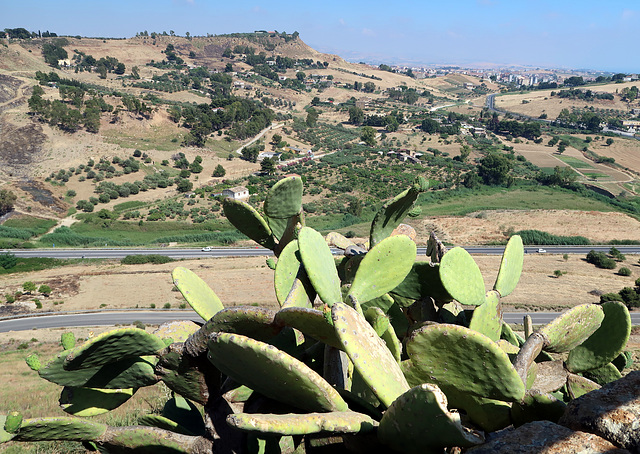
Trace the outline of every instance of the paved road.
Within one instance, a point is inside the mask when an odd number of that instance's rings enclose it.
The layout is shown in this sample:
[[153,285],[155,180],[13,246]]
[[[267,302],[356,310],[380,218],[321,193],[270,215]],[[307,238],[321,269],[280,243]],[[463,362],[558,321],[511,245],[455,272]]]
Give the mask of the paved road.
[[[179,311],[132,311],[115,312],[107,311],[57,315],[48,315],[0,320],[0,332],[19,331],[38,329],[89,326],[109,326],[119,324],[132,324],[135,320],[147,324],[160,324],[166,321],[187,319],[202,323],[202,319],[194,312],[189,310]],[[546,324],[559,315],[559,313],[547,312],[530,312],[534,324],[539,325]],[[509,323],[523,323],[523,318],[526,312],[504,313],[504,320]],[[640,313],[631,313],[632,323],[636,325],[640,324]]]
[[[225,257],[249,257],[273,255],[272,251],[261,247],[249,248],[214,248],[209,252],[204,252],[199,248],[168,248],[146,249],[119,249],[106,247],[98,249],[65,249],[61,248],[41,249],[13,249],[8,251],[18,257],[44,257],[64,259],[97,258],[103,258],[120,259],[128,255],[138,255],[157,254],[167,256],[175,259],[192,258]],[[524,251],[528,254],[539,254],[541,249],[550,254],[581,254],[585,255],[591,250],[607,252],[612,246],[526,246]],[[500,246],[464,246],[470,254],[481,254],[498,255],[503,253],[504,248]],[[624,254],[640,254],[640,245],[638,246],[615,246]],[[418,248],[418,255],[426,255],[426,248]],[[332,249],[333,254],[343,254],[340,249]],[[0,253],[6,252],[8,250],[2,250]]]

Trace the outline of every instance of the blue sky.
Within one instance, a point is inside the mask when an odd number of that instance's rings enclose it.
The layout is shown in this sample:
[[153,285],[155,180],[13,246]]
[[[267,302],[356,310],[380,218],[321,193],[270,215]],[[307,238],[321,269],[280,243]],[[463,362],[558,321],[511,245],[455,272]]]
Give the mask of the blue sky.
[[604,1],[529,0],[371,1],[302,0],[269,2],[238,0],[231,2],[204,0],[0,0],[0,28],[24,27],[31,31],[48,30],[61,34],[92,36],[130,37],[143,30],[159,32],[173,30],[178,34],[202,35],[252,31],[262,29],[292,32],[297,30],[304,41],[317,50],[339,54],[348,60],[392,63],[401,61],[419,64],[514,64],[541,67],[586,68],[605,71],[640,72],[638,45],[640,41],[640,2],[612,0]]

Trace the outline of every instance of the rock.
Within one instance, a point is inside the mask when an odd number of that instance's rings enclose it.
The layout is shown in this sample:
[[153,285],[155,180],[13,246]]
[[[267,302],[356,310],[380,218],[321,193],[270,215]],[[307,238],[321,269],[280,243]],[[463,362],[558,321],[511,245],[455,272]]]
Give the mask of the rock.
[[588,393],[570,402],[564,415],[558,423],[572,429],[591,432],[633,452],[640,452],[640,392],[640,371],[634,371],[622,378],[606,385],[600,389]]
[[611,454],[630,454],[627,450],[618,448],[609,442],[593,434],[577,431],[573,431],[567,428],[548,421],[536,421],[511,430],[504,430],[496,434],[485,444],[466,451],[469,454],[572,454],[598,454],[602,453]]
[[417,234],[415,229],[409,225],[405,224],[399,224],[394,230],[391,234],[390,236],[403,235],[409,236],[415,243],[417,235]]

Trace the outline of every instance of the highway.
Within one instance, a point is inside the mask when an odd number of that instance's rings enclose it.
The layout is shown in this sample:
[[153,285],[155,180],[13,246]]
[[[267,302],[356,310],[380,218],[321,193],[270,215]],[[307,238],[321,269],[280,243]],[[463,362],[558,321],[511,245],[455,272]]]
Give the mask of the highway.
[[[69,314],[46,315],[0,319],[0,332],[21,331],[37,329],[91,326],[112,326],[118,324],[130,325],[135,321],[154,325],[173,320],[191,320],[199,322],[203,320],[194,312],[189,310],[179,311],[145,311],[131,310],[129,311],[109,311],[89,312]],[[549,312],[530,312],[534,325],[540,325],[547,324],[559,315],[559,313]],[[523,318],[528,312],[513,312],[502,315],[506,323],[523,323]],[[640,313],[632,313],[631,318],[634,325],[640,324]]]
[[[107,248],[77,249],[64,248],[38,249],[13,249],[7,251],[19,257],[43,257],[63,259],[79,259],[83,258],[90,259],[96,258],[121,259],[128,255],[142,255],[155,254],[167,256],[176,259],[204,258],[217,257],[248,257],[274,255],[272,251],[261,247],[249,248],[232,248],[226,247],[212,248],[210,252],[204,252],[199,248],[173,248],[135,249]],[[526,246],[524,251],[528,254],[539,254],[539,249],[543,249],[547,254],[581,254],[585,255],[591,250],[608,252],[612,246],[595,246]],[[503,253],[505,247],[499,246],[463,246],[470,254],[482,254],[497,255]],[[615,246],[624,254],[640,254],[640,245],[636,246]],[[417,255],[425,255],[427,249],[419,246]],[[342,250],[333,248],[332,252],[337,255],[342,254]],[[1,250],[1,254],[8,250]]]

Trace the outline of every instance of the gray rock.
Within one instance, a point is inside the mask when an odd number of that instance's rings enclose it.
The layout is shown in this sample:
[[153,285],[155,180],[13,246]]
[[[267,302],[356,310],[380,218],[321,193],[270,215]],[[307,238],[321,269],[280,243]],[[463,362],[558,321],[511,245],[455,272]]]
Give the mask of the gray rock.
[[593,434],[572,430],[548,421],[536,421],[511,430],[507,429],[495,434],[489,442],[465,452],[469,454],[597,454],[603,453],[610,454],[630,454],[627,450],[618,448],[609,442]]
[[579,430],[593,433],[635,453],[640,453],[640,372],[635,371],[620,379],[606,385],[600,389],[588,393],[570,402],[564,415],[558,423],[574,430]]

